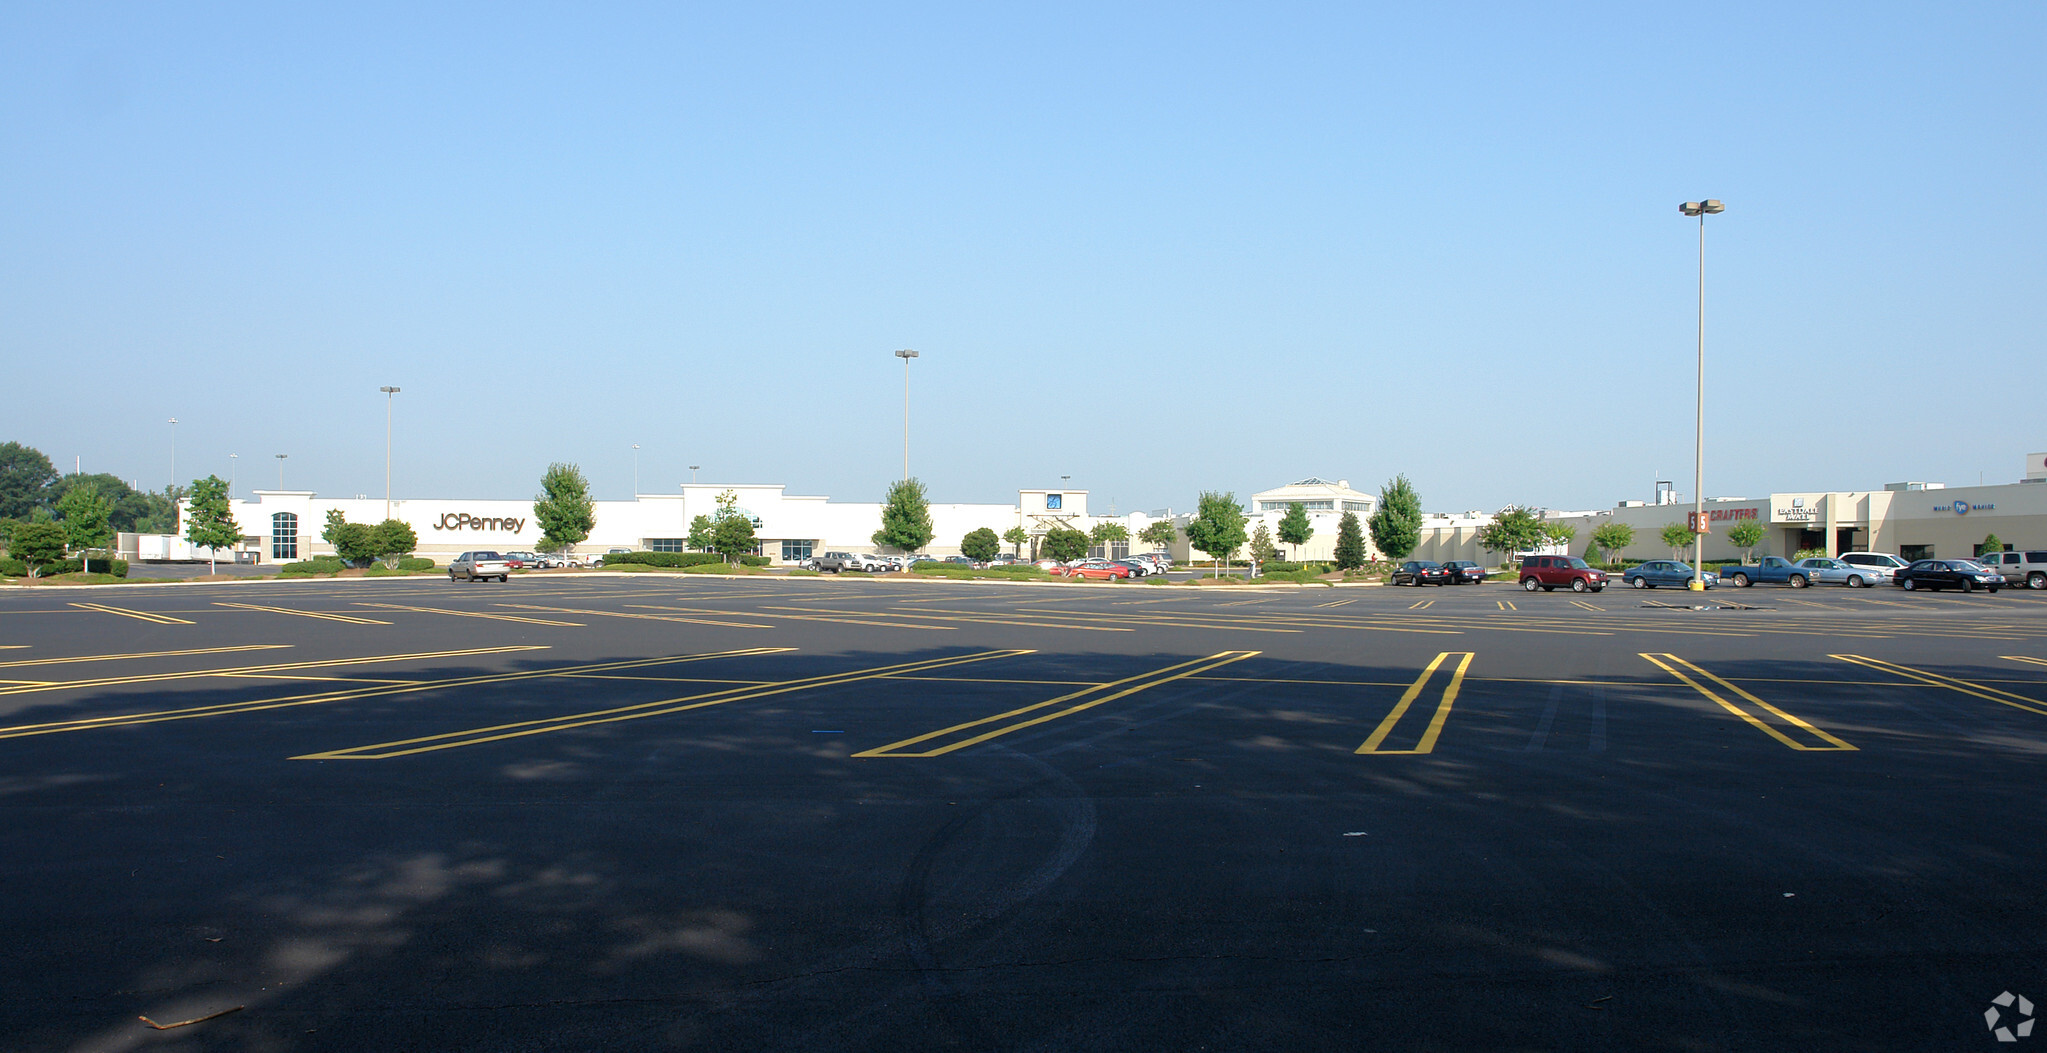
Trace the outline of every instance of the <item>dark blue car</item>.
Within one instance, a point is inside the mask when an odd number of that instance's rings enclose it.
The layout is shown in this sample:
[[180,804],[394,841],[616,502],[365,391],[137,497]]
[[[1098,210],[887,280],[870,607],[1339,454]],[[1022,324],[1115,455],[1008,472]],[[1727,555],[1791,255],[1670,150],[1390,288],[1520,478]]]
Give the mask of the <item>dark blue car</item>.
[[[1693,570],[1689,565],[1669,560],[1656,560],[1642,563],[1625,571],[1622,576],[1623,583],[1638,589],[1654,588],[1659,586],[1686,587],[1693,577]],[[1714,572],[1708,571],[1702,574],[1702,583],[1707,589],[1717,585],[1718,577]]]

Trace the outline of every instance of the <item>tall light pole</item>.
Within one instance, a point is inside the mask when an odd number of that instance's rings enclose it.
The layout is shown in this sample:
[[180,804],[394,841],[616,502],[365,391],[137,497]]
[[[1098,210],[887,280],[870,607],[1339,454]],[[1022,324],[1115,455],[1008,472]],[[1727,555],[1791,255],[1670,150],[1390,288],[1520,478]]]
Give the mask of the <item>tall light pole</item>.
[[698,465],[690,465],[689,468],[692,473],[692,485],[696,484],[697,478],[696,474],[700,466]]
[[919,352],[909,349],[901,349],[893,353],[904,361],[904,429],[903,480],[910,479],[909,468],[909,360],[919,357]]
[[175,444],[176,426],[179,422],[177,418],[173,417],[168,419],[170,430],[170,484],[174,489],[176,484],[175,451]]
[[231,468],[231,472],[229,496],[232,499],[234,492],[238,470],[238,454],[230,453]]
[[279,479],[278,488],[281,492],[284,488],[284,475],[285,461],[289,455],[284,453],[275,454],[278,463]]
[[386,510],[385,521],[392,519],[392,498],[391,475],[392,453],[392,433],[391,429],[393,396],[401,390],[398,386],[383,386],[378,389],[387,395],[387,446],[386,469]]
[[1707,520],[1703,502],[1703,422],[1704,400],[1705,244],[1705,216],[1724,212],[1724,204],[1715,198],[1683,203],[1680,207],[1682,215],[1699,219],[1698,317],[1697,334],[1697,392],[1695,446],[1695,548],[1694,573],[1688,588],[1694,591],[1703,591],[1703,545]]
[[634,452],[634,495],[636,500],[639,492],[639,451],[642,446],[636,443],[631,445]]

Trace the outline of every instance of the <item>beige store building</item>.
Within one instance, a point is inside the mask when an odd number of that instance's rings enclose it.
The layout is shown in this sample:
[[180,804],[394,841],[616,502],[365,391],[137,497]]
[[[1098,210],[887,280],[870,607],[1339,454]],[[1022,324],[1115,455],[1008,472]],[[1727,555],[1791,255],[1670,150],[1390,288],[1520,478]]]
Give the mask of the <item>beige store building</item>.
[[[2023,481],[1951,488],[1938,483],[1894,483],[1875,491],[1825,491],[1774,493],[1762,498],[1716,498],[1705,501],[1710,528],[1704,551],[1708,560],[1739,558],[1742,554],[1727,541],[1727,529],[1747,521],[1763,525],[1766,534],[1755,554],[1789,556],[1801,550],[1886,552],[1909,559],[1976,556],[1988,535],[1995,534],[2004,547],[2047,548],[2047,454],[2028,454]],[[1635,539],[1622,555],[1633,558],[1669,558],[1672,554],[1659,537],[1666,525],[1685,523],[1694,506],[1689,503],[1657,505],[1627,502],[1611,510],[1551,516],[1577,531],[1568,547],[1571,554],[1587,555],[1593,532],[1606,523],[1621,522],[1633,527]],[[1497,564],[1502,554],[1481,551],[1475,537],[1491,516],[1452,520],[1436,519],[1426,524],[1416,559],[1468,559]]]

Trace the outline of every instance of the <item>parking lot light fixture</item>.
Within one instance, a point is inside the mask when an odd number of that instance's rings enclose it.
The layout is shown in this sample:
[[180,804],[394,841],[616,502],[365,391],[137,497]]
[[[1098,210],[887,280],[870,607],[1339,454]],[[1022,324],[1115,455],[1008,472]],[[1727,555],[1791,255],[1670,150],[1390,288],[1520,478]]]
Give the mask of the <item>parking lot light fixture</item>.
[[904,363],[904,425],[903,470],[902,478],[907,481],[910,477],[909,469],[909,361],[920,356],[916,350],[902,349],[894,352],[895,356],[901,358]]
[[176,484],[175,454],[176,450],[176,426],[179,422],[177,418],[173,417],[168,419],[170,427],[170,482],[173,488]]
[[639,494],[639,452],[641,448],[641,444],[635,443],[630,446],[634,452],[634,494],[636,501]]
[[696,474],[700,466],[695,464],[688,466],[692,473],[692,478],[691,482],[693,486],[697,481],[697,476]]
[[1703,545],[1707,520],[1703,502],[1704,321],[1705,281],[1704,275],[1705,255],[1705,216],[1724,212],[1724,205],[1718,198],[1682,203],[1679,209],[1684,216],[1699,218],[1697,361],[1697,377],[1695,431],[1695,555],[1692,578],[1688,586],[1691,591],[1703,591]]
[[391,429],[393,396],[401,390],[398,386],[382,386],[379,390],[387,395],[387,445],[386,468],[386,509],[385,520],[389,521],[392,517],[391,465],[392,461],[392,433]]
[[278,490],[282,491],[284,487],[284,462],[288,458],[288,454],[282,453],[274,455],[278,462],[279,478]]

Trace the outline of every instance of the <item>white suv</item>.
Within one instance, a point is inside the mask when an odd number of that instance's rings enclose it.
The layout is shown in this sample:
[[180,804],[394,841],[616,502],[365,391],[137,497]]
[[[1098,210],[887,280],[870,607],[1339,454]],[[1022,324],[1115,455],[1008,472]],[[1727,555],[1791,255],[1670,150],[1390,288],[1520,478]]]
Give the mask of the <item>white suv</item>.
[[1872,552],[1850,552],[1839,555],[1838,559],[1872,575],[1871,585],[1891,583],[1897,571],[1909,566],[1909,562],[1896,555]]
[[2047,551],[2037,550],[1986,553],[1975,560],[1994,571],[2001,573],[2007,583],[2013,586],[2023,585],[2029,589],[2038,590],[2047,589]]

